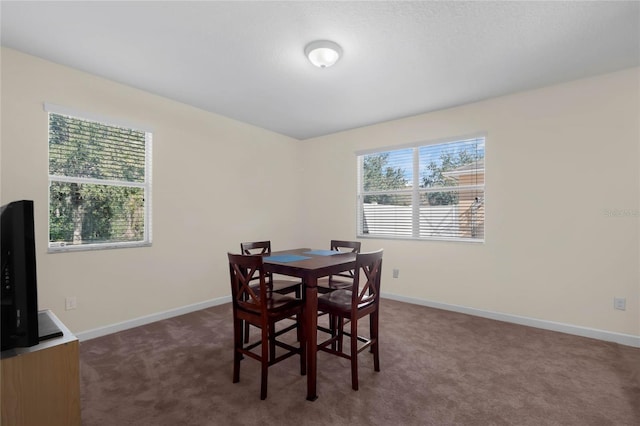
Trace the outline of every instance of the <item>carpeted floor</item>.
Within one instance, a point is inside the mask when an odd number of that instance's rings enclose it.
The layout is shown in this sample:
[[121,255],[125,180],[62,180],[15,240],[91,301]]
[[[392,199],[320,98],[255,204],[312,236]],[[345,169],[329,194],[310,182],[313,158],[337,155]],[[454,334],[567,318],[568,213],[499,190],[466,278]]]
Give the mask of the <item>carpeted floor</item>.
[[240,383],[232,384],[232,337],[230,304],[207,309],[81,343],[81,405],[83,426],[124,425],[415,425],[640,425],[640,349],[384,299],[381,303],[381,373],[374,372],[370,353],[360,353],[360,391],[351,391],[349,361],[324,353],[318,353],[318,401],[306,401],[306,378],[299,375],[298,357],[292,357],[270,368],[267,401],[259,400],[260,375],[258,362],[248,358],[242,362]]

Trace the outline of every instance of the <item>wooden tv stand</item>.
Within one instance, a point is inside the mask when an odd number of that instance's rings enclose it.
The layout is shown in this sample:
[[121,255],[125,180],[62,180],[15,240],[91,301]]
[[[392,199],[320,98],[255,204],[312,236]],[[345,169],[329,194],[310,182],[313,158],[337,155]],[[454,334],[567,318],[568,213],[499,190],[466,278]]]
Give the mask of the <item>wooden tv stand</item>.
[[78,340],[51,311],[45,311],[63,333],[63,336],[45,340],[32,347],[11,349],[1,352],[1,424],[9,426],[30,425],[57,425],[72,426],[81,424],[79,378],[79,345]]

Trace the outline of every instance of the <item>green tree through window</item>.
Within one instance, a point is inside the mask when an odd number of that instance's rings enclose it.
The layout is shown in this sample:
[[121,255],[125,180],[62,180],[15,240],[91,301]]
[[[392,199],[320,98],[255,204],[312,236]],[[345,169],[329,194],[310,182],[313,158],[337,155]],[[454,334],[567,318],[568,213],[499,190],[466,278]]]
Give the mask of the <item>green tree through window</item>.
[[[382,191],[406,188],[407,180],[404,176],[404,170],[400,167],[392,167],[388,165],[389,159],[389,153],[379,153],[381,154],[370,155],[366,156],[363,161],[364,181],[364,187],[365,191]],[[395,204],[399,201],[397,196],[386,194],[380,194],[378,195],[369,195],[365,196],[365,203],[390,204]]]
[[49,240],[51,248],[150,243],[149,220],[150,171],[149,166],[151,133],[139,130],[105,124],[51,112],[49,113]]
[[[444,187],[453,187],[458,186],[457,178],[447,175],[447,172],[451,172],[464,166],[476,163],[480,158],[478,153],[466,149],[456,152],[441,152],[439,161],[431,160],[423,173],[422,184],[423,188]],[[459,197],[457,191],[444,191],[440,192],[429,192],[424,195],[430,205],[450,205],[457,204]]]

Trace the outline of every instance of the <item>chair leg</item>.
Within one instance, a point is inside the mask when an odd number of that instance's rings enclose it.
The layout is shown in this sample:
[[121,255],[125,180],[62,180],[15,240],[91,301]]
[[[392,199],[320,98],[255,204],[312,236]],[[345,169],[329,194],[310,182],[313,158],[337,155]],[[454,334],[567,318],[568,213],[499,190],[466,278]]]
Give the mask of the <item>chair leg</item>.
[[246,321],[244,321],[244,336],[243,340],[245,344],[249,342],[249,323]]
[[260,396],[261,400],[265,400],[267,396],[268,370],[269,364],[269,357],[270,349],[271,345],[269,337],[269,326],[262,326],[261,361],[261,392]]
[[242,347],[242,327],[243,325],[241,320],[234,320],[234,358],[233,377],[232,381],[235,383],[239,382],[240,368],[240,364],[242,357],[240,350]]
[[306,375],[306,358],[307,334],[304,328],[303,318],[302,314],[297,314],[296,318],[298,323],[297,329],[298,335],[298,339],[300,346],[300,367],[301,375]]
[[337,341],[335,338],[337,334],[336,319],[337,317],[331,314],[328,315],[329,319],[329,328],[331,333],[331,338],[334,339],[331,344],[331,348],[334,350],[337,350]]
[[[370,328],[369,332],[371,333],[369,335],[372,339],[374,335],[374,317],[372,313],[370,316],[369,314],[369,328]],[[369,353],[373,353],[374,352],[373,347],[373,345],[372,344],[369,348]]]
[[376,311],[370,314],[370,338],[374,341],[370,348],[374,358],[374,371],[378,372],[380,371],[379,356],[379,336],[378,332],[379,318],[379,313],[376,309]]
[[351,321],[351,331],[350,342],[351,350],[350,354],[351,366],[352,382],[352,386],[353,390],[358,390],[358,353],[357,348],[358,344],[357,333],[357,319],[353,318]]
[[268,324],[268,329],[269,355],[268,362],[270,362],[274,360],[276,356],[276,350],[275,323],[271,322],[269,323]]
[[343,352],[343,345],[344,335],[343,331],[344,325],[344,318],[342,317],[336,316],[334,320],[334,325],[337,319],[337,351],[339,352]]

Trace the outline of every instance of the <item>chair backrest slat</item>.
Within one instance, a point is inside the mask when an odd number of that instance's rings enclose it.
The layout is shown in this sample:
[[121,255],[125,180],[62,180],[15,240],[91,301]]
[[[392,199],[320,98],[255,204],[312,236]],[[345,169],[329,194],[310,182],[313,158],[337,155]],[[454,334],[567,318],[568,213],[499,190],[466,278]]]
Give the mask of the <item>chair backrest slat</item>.
[[271,245],[270,241],[259,241],[257,242],[245,242],[241,243],[241,252],[246,255],[252,254],[256,254],[271,255]]
[[[357,241],[331,240],[330,245],[330,249],[334,251],[348,252],[355,253],[360,253],[361,247],[361,242]],[[350,281],[354,279],[354,270],[347,271],[332,275],[328,278],[334,281],[335,277],[339,277],[344,278]]]
[[[242,242],[240,245],[242,255],[254,255],[269,256],[271,253],[271,244],[270,239],[266,241],[248,242]],[[273,273],[266,273],[265,275],[268,284],[271,284],[273,281]],[[258,280],[255,276],[252,280]]]
[[[267,287],[266,276],[263,265],[263,260],[261,255],[244,255],[228,253],[233,307],[252,310],[266,311],[266,305],[264,302],[267,298]],[[260,282],[259,288],[252,288],[251,283],[257,280]]]
[[359,253],[361,249],[361,243],[358,241],[331,240],[331,250],[348,252]]
[[356,261],[354,281],[352,287],[352,310],[354,311],[366,305],[379,302],[380,293],[381,276],[383,249],[377,251],[366,253],[361,253],[357,254]]

